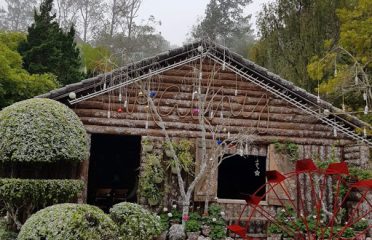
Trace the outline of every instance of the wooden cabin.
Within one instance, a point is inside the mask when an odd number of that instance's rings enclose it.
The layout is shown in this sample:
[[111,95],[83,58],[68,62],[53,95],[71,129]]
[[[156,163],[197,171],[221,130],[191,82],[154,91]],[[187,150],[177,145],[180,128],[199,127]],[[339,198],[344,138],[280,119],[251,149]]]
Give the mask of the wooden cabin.
[[[145,138],[153,142],[154,151],[163,152],[165,134],[154,111],[149,105],[146,95],[150,94],[157,112],[161,117],[168,135],[175,139],[188,139],[194,143],[195,170],[198,171],[199,154],[201,131],[200,123],[197,119],[200,110],[195,95],[200,93],[208,104],[203,115],[208,122],[209,129],[206,134],[210,144],[216,144],[226,138],[246,131],[254,138],[241,155],[233,153],[242,149],[230,148],[227,153],[235,155],[229,160],[224,161],[211,176],[211,184],[206,184],[204,179],[196,187],[193,198],[195,206],[207,197],[224,207],[227,217],[231,219],[237,218],[245,202],[238,194],[240,186],[251,186],[247,195],[265,183],[265,171],[275,169],[281,172],[288,172],[292,170],[293,164],[285,153],[278,151],[275,146],[279,144],[296,145],[297,159],[311,158],[320,161],[335,157],[352,165],[366,167],[369,161],[372,138],[366,134],[371,131],[371,126],[333,106],[329,103],[298,87],[222,46],[209,42],[202,41],[189,44],[97,76],[50,92],[39,97],[50,98],[62,102],[74,110],[84,124],[91,141],[90,158],[81,164],[79,176],[87,182],[85,201],[96,204],[116,187],[122,192],[116,196],[122,196],[122,200],[146,203],[137,193],[137,179],[141,177],[141,172],[145,163],[141,142]],[[164,206],[177,201],[177,182],[170,172],[162,189],[166,189],[163,198]],[[268,199],[264,202],[267,206],[278,204]],[[258,177],[253,173],[257,170],[261,171]]]

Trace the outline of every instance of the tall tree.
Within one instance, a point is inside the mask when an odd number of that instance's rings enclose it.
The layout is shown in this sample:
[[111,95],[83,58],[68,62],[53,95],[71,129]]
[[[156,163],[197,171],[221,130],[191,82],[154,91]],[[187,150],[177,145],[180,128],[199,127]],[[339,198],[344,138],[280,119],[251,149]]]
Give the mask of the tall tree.
[[75,0],[56,0],[57,21],[61,28],[67,31],[72,25],[76,25],[78,14],[78,4],[79,2]]
[[266,4],[260,13],[257,21],[260,35],[260,40],[251,51],[251,58],[259,64],[264,66],[274,72],[304,88],[309,91],[314,91],[315,85],[314,81],[310,81],[306,68],[311,58],[312,57],[324,51],[323,44],[324,40],[331,38],[338,39],[339,27],[339,22],[336,15],[336,9],[344,4],[344,0],[327,1],[321,0],[277,0],[271,3]]
[[340,30],[339,39],[330,39],[325,41],[325,45],[329,51],[313,58],[311,64],[308,65],[308,72],[311,78],[319,82],[318,90],[321,96],[341,107],[346,111],[359,112],[361,117],[372,123],[372,116],[369,114],[372,108],[372,43],[371,39],[372,35],[372,2],[369,0],[355,0],[349,2],[349,5],[337,10],[337,15],[341,23]]
[[25,35],[20,33],[12,32],[0,32],[0,109],[18,101],[33,97],[51,90],[59,86],[58,85],[54,75],[50,74],[35,74],[31,75],[22,68],[22,58],[17,51],[19,43],[25,39]]
[[[205,12],[205,16],[198,25],[194,27],[191,34],[193,38],[198,39],[206,38],[223,44],[244,55],[247,55],[247,47],[254,39],[250,24],[250,15],[244,15],[244,9],[252,0],[235,0],[231,1],[225,0],[211,0],[208,4]],[[237,48],[237,45],[243,45],[243,51],[241,46]]]
[[37,0],[5,0],[6,6],[6,10],[4,9],[0,10],[1,17],[0,21],[0,25],[1,29],[5,30],[16,31],[26,31],[28,26],[32,21],[32,16],[33,10],[37,3]]
[[99,0],[79,0],[78,3],[78,8],[80,15],[80,22],[79,22],[81,26],[82,38],[85,43],[89,40],[93,33],[98,31],[99,29],[99,23],[103,23],[103,13],[102,9],[105,9],[105,5]]
[[34,22],[28,29],[28,35],[26,41],[21,43],[19,49],[23,59],[25,69],[31,73],[35,73],[39,74],[49,72],[57,76],[59,82],[63,84],[63,85],[79,81],[83,77],[80,71],[81,66],[79,54],[79,50],[76,46],[74,39],[75,31],[73,25],[66,34],[62,31],[55,19],[57,15],[51,13],[53,5],[53,0],[44,0],[40,6],[40,12],[35,11],[34,16]]

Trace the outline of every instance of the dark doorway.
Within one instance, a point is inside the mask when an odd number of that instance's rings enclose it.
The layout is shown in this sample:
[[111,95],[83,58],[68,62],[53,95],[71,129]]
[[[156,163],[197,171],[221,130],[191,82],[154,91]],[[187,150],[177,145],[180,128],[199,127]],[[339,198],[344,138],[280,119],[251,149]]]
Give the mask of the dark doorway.
[[88,203],[99,206],[106,211],[114,204],[125,201],[134,202],[138,201],[136,195],[138,183],[138,177],[140,162],[141,136],[135,136],[108,135],[104,134],[93,134],[91,138],[91,152],[89,169],[88,190]]
[[[246,195],[255,193],[261,186],[265,184],[266,166],[266,157],[258,156],[251,156],[253,155],[243,156],[236,155],[228,158],[223,161],[219,167],[218,172],[218,190],[217,194],[218,198],[227,199],[244,199],[245,194]],[[257,195],[262,195],[266,192],[264,187]],[[257,171],[258,169],[259,173]]]

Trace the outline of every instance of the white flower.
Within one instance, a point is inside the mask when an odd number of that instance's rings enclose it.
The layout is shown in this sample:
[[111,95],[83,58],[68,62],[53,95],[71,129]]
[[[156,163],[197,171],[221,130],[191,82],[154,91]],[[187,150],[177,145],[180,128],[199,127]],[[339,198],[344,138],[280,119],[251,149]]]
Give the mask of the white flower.
[[281,212],[285,212],[285,209],[281,209]]
[[300,216],[303,217],[305,216],[301,213]]
[[176,206],[178,205],[174,204],[172,206],[174,209],[178,207]]
[[366,217],[365,219],[364,217],[360,220],[365,221],[366,221]]
[[167,206],[166,208],[165,206],[163,209],[164,212],[167,212],[168,210]]
[[345,222],[345,225],[348,225],[348,222]]
[[313,215],[313,218],[316,219],[318,217],[315,215]]
[[173,216],[172,213],[169,212],[167,215],[168,217],[172,217]]
[[222,216],[226,215],[225,214],[225,212],[221,211],[220,214]]
[[322,220],[319,222],[323,224],[325,222]]
[[216,218],[212,218],[212,221],[215,222],[218,220]]

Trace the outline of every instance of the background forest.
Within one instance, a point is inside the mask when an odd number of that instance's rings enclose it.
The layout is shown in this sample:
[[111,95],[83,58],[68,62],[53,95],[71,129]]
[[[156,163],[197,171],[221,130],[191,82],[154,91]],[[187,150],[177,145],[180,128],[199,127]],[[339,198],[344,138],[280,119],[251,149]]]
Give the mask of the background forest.
[[[250,25],[251,17],[244,12],[252,0],[210,0],[203,15],[190,30],[188,41],[207,38],[224,45],[284,78],[334,104],[345,111],[353,113],[371,123],[372,93],[371,87],[372,51],[372,0],[274,0],[264,5],[257,19],[257,36]],[[41,2],[37,0],[3,0],[4,4],[0,11],[0,109],[17,101],[25,99],[97,74],[109,71],[118,66],[153,55],[173,47],[157,30],[161,23],[157,18],[152,16],[146,20],[139,19],[138,12],[142,5],[142,0],[45,0]]]

